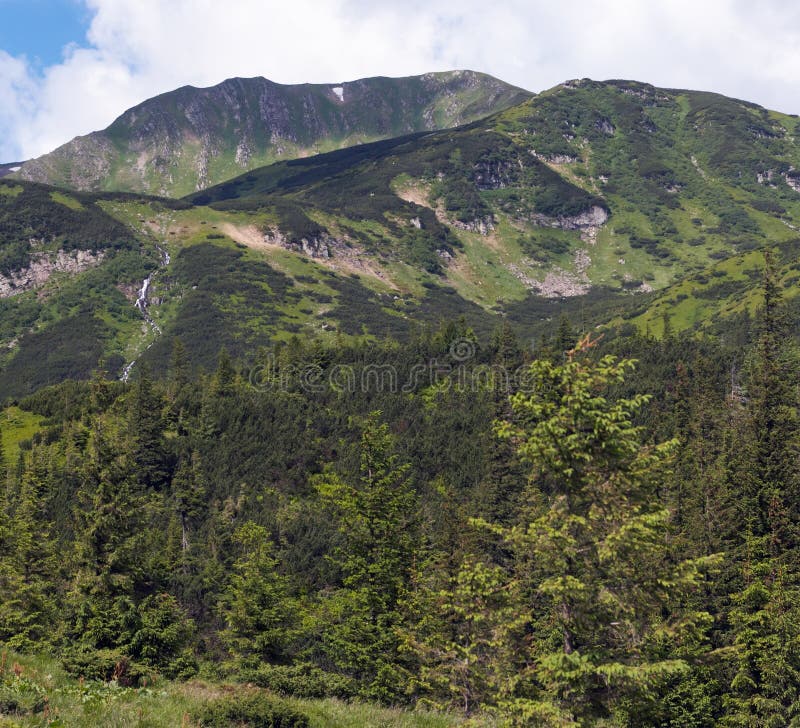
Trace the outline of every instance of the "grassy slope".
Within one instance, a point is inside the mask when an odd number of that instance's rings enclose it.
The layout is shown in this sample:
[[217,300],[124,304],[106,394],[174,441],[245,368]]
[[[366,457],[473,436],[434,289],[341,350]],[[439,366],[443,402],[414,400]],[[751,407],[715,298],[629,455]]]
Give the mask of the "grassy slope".
[[[17,666],[19,692],[47,696],[48,716],[41,712],[33,714],[0,716],[0,728],[15,726],[38,728],[45,726],[72,728],[176,728],[180,726],[191,728],[196,725],[189,718],[193,711],[207,701],[230,693],[234,686],[198,680],[185,683],[158,681],[147,687],[138,689],[120,687],[112,683],[83,682],[71,678],[64,673],[57,661],[44,657],[32,657],[4,652],[1,658],[6,677],[12,681],[13,665]],[[347,703],[333,699],[320,700],[290,700],[294,706],[309,716],[311,728],[447,728],[460,724],[457,718],[441,714],[390,709],[363,703]]]
[[[751,251],[719,262],[665,289],[642,309],[631,309],[625,316],[614,319],[611,324],[619,324],[628,319],[641,331],[648,331],[657,336],[663,333],[665,315],[675,331],[690,329],[708,333],[717,332],[724,327],[724,320],[745,315],[753,316],[763,303],[760,287],[765,261],[763,251]],[[800,297],[800,240],[793,240],[773,248],[777,261],[778,280],[787,301],[793,301]]]
[[[365,218],[382,227],[383,239],[394,240],[384,257],[402,255],[403,232],[387,224],[387,210],[402,221],[419,212],[420,207],[435,209],[460,243],[443,276],[465,297],[488,309],[526,298],[525,278],[541,281],[554,270],[582,279],[577,253],[589,259],[584,280],[616,291],[664,289],[694,275],[734,276],[737,260],[751,251],[797,241],[800,222],[800,194],[786,183],[786,174],[800,164],[800,152],[795,141],[797,119],[713,94],[662,90],[634,82],[580,83],[555,89],[484,122],[456,131],[386,144],[263,169],[194,198],[228,209],[254,207],[268,199],[301,203],[306,211],[316,206],[339,212],[340,228]],[[536,174],[510,175],[494,189],[474,189],[499,224],[488,238],[453,228],[459,210],[444,210],[435,190],[455,174],[451,158],[457,153],[469,163],[461,167],[468,177],[481,163],[505,161],[535,169],[534,153],[562,181],[543,184]],[[525,222],[530,210],[541,212],[553,197],[575,196],[575,188],[582,188],[588,196],[601,196],[612,217],[592,241],[574,231],[557,232]],[[688,303],[674,317],[678,329],[725,310],[728,302],[710,297],[690,312]],[[387,184],[409,204],[405,209],[382,194]],[[347,195],[359,204],[336,204]]]
[[41,417],[32,413],[22,410],[15,406],[0,410],[0,434],[2,442],[2,452],[6,463],[13,463],[17,458],[20,443],[31,439],[41,428]]

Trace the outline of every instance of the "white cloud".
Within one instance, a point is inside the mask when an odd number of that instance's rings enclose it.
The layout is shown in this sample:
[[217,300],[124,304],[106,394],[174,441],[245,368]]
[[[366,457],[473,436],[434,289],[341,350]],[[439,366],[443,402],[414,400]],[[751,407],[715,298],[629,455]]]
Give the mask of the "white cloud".
[[405,75],[459,67],[484,71],[531,90],[542,90],[570,77],[634,78],[664,86],[702,88],[744,98],[788,112],[800,112],[800,7],[782,0],[766,0],[757,4],[736,0],[674,0],[646,3],[636,0],[506,0],[297,0],[286,2],[256,0],[84,0],[93,15],[85,46],[65,49],[64,61],[39,73],[23,58],[14,58],[0,51],[0,161],[39,155],[76,135],[106,126],[125,109],[151,96],[185,84],[210,85],[232,76],[264,76],[283,83],[344,81],[371,75]]
[[26,123],[36,112],[37,85],[29,72],[25,59],[14,58],[0,49],[0,160],[19,161],[19,148],[17,136]]

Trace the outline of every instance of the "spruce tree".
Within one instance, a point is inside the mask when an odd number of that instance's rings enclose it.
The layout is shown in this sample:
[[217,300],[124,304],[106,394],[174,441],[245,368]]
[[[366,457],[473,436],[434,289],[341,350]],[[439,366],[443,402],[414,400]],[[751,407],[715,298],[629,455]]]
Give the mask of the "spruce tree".
[[387,425],[379,423],[379,413],[374,412],[364,426],[361,439],[359,472],[357,477],[345,479],[330,469],[314,481],[316,489],[337,517],[341,543],[331,556],[343,574],[343,588],[322,607],[327,622],[323,630],[324,648],[336,664],[363,680],[368,686],[367,693],[372,697],[389,700],[396,695],[398,684],[396,626],[399,620],[398,603],[407,582],[414,558],[413,511],[416,499],[408,474],[408,466],[400,463],[393,451],[393,441]]
[[173,505],[179,519],[181,531],[181,550],[185,553],[191,548],[191,532],[196,526],[205,510],[206,492],[198,451],[192,453],[181,458],[171,484],[171,493]]
[[82,475],[82,484],[75,507],[76,533],[76,567],[67,600],[69,616],[65,636],[71,647],[79,649],[116,648],[128,643],[135,627],[135,594],[146,578],[144,557],[147,543],[145,501],[142,490],[135,475],[135,468],[124,446],[124,437],[113,420],[107,416],[97,416],[94,420],[88,446],[87,460]]
[[252,522],[248,522],[236,530],[234,540],[239,551],[231,576],[220,600],[220,612],[225,624],[221,637],[231,653],[243,666],[256,667],[262,662],[280,662],[286,659],[286,652],[291,643],[293,626],[298,620],[297,604],[288,597],[288,581],[278,570],[278,561],[273,554],[270,535],[267,529]]
[[574,347],[577,341],[577,338],[571,321],[566,314],[562,314],[559,319],[559,323],[554,342],[557,355],[563,355]]
[[752,468],[749,474],[752,519],[749,524],[754,536],[771,534],[775,552],[794,548],[798,538],[796,523],[800,522],[800,484],[796,464],[800,450],[797,408],[797,357],[789,345],[787,317],[772,256],[767,253],[763,284],[764,305],[761,313],[759,338],[756,347],[754,366],[750,376],[748,408],[752,430]]
[[147,367],[143,365],[140,369],[139,376],[134,384],[130,402],[128,439],[132,450],[132,456],[136,466],[136,476],[141,487],[159,490],[165,488],[169,481],[170,471],[169,457],[164,440],[164,421],[162,413],[163,402],[156,390]]
[[226,349],[223,348],[219,354],[218,361],[218,365],[212,381],[212,390],[214,394],[220,397],[230,397],[235,392],[236,380],[236,371],[230,356]]
[[410,657],[405,682],[405,692],[414,698],[418,706],[433,707],[438,710],[456,710],[468,717],[492,703],[499,687],[497,664],[504,650],[503,639],[509,624],[516,618],[505,572],[499,567],[468,554],[452,576],[448,576],[434,558],[423,561],[413,570],[409,592],[403,601],[404,620],[401,629],[401,651]]
[[608,356],[592,360],[589,340],[585,337],[562,364],[543,360],[532,363],[532,387],[511,397],[513,417],[498,424],[499,436],[512,439],[531,468],[527,488],[527,504],[521,522],[514,527],[491,526],[514,556],[510,587],[518,594],[520,618],[509,624],[509,639],[499,669],[506,670],[501,705],[515,725],[590,725],[593,721],[621,719],[628,699],[647,700],[667,679],[690,670],[687,660],[710,619],[708,614],[686,608],[684,597],[701,583],[701,568],[712,565],[713,558],[671,562],[665,540],[669,514],[656,498],[675,443],[643,446],[641,429],[633,424],[633,416],[648,400],[647,395],[609,399],[609,390],[621,384],[634,362]]
[[797,578],[782,561],[770,554],[771,546],[769,537],[750,537],[746,546],[747,551],[743,566],[744,587],[732,597],[732,607],[728,616],[732,631],[732,645],[733,675],[729,689],[724,697],[724,717],[720,724],[732,728],[768,728],[800,724],[800,590],[797,586]]

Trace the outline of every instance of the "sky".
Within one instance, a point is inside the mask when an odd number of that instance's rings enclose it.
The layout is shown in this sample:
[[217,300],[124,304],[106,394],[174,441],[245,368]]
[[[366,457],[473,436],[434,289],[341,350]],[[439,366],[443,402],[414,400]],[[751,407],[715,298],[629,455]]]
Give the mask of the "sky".
[[532,91],[542,91],[570,78],[628,78],[666,87],[711,90],[789,113],[800,113],[800,4],[794,0],[469,0],[151,0],[0,0],[0,162],[19,161],[46,153],[75,136],[106,127],[126,109],[154,95],[185,85],[210,86],[232,76],[264,76],[279,83],[335,83],[376,75],[400,76],[459,68],[482,71]]

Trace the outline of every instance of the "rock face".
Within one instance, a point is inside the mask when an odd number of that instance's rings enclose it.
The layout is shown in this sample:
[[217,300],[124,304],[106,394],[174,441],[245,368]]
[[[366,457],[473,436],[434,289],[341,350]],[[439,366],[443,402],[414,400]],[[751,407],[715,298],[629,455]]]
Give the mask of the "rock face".
[[510,185],[514,179],[514,172],[518,171],[513,164],[505,162],[483,162],[475,166],[473,173],[473,179],[478,189],[485,190],[491,190],[502,189]]
[[286,249],[304,253],[312,258],[328,259],[331,255],[331,249],[335,247],[341,247],[343,243],[323,232],[317,236],[303,237],[298,240],[289,239],[284,233],[277,229],[271,229],[265,233],[264,237],[266,242],[280,245]]
[[800,192],[800,171],[792,169],[789,172],[785,173],[784,178],[786,182],[789,187],[797,192]]
[[608,220],[609,214],[607,210],[596,204],[575,216],[566,216],[555,218],[548,217],[543,215],[535,215],[532,222],[543,227],[551,227],[560,228],[566,230],[581,230],[600,227]]
[[450,224],[459,229],[477,233],[483,236],[486,236],[495,229],[494,217],[490,215],[483,218],[478,218],[469,222],[464,222],[456,220],[450,222]]
[[606,118],[602,118],[595,122],[595,128],[599,131],[609,136],[613,136],[616,130],[613,124]]
[[93,253],[89,251],[79,250],[68,252],[60,250],[55,254],[39,253],[34,253],[28,266],[9,275],[0,275],[0,298],[7,298],[43,286],[54,273],[69,273],[73,274],[81,272],[100,263],[104,256],[103,252]]
[[17,174],[22,179],[86,190],[121,190],[179,197],[236,176],[249,169],[278,161],[411,133],[447,128],[467,123],[530,98],[532,94],[480,73],[456,71],[396,79],[373,78],[332,85],[281,85],[262,78],[233,78],[211,88],[184,87],[146,101],[124,113],[109,128],[75,139],[43,157],[25,163]]

